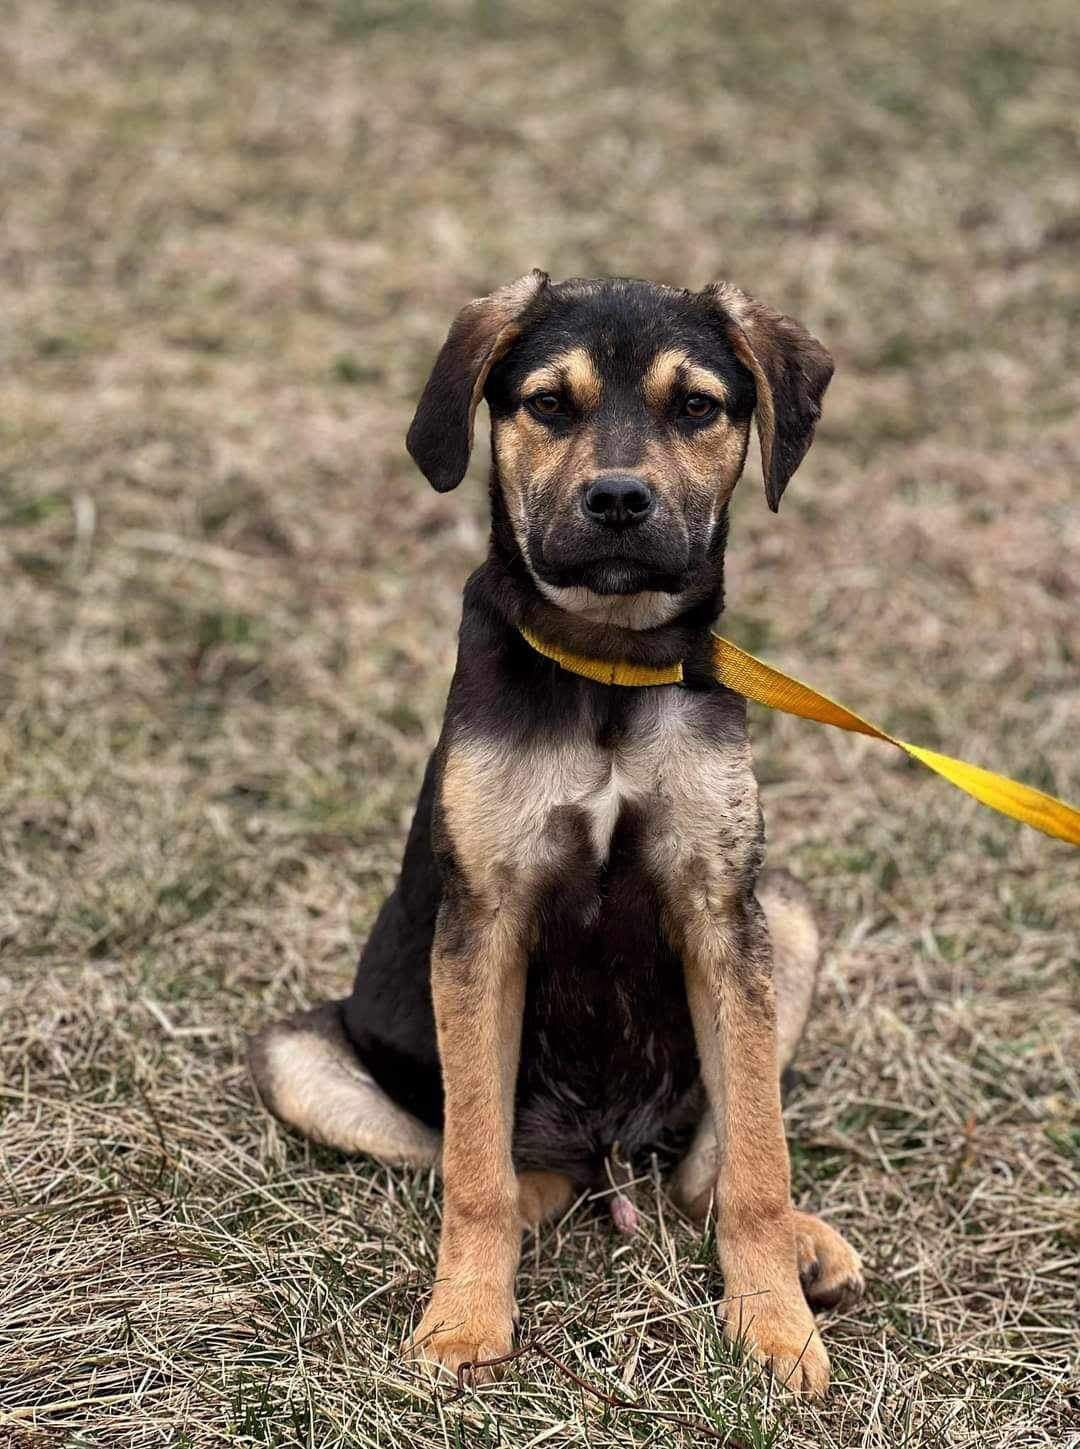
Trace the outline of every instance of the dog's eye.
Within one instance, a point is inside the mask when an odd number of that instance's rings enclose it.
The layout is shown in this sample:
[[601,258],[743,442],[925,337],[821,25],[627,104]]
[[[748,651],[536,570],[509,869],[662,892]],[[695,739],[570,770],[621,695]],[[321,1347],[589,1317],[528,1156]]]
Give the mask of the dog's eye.
[[681,411],[682,416],[696,422],[701,422],[709,419],[715,415],[718,410],[719,405],[714,399],[704,394],[691,394],[685,398]]
[[555,393],[548,392],[535,395],[527,400],[528,407],[536,415],[543,418],[552,418],[559,415],[564,411],[561,397]]

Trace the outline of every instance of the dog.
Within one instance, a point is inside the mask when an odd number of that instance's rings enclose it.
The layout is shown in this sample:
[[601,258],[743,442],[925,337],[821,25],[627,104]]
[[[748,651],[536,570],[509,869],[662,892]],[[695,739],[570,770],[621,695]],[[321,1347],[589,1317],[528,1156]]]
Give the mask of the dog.
[[[250,1044],[250,1068],[263,1103],[281,1120],[326,1145],[396,1164],[442,1167],[444,1207],[435,1287],[407,1351],[437,1374],[511,1353],[522,1229],[562,1214],[582,1191],[610,1189],[653,1152],[674,1163],[674,1197],[694,1220],[712,1215],[727,1304],[724,1333],[796,1393],[824,1393],[830,1368],[812,1311],[851,1302],[864,1290],[859,1256],[832,1227],[793,1207],[779,1086],[810,1013],[819,956],[819,935],[803,887],[787,873],[763,870],[763,828],[742,699],[717,682],[710,668],[710,628],[721,611],[728,508],[756,419],[767,500],[773,511],[811,443],[833,360],[802,326],[723,282],[693,292],[630,279],[552,281],[536,270],[462,309],[435,361],[407,437],[408,451],[436,491],[453,490],[466,473],[479,401],[489,404],[492,444],[490,550],[465,587],[458,656],[440,737],[426,770],[397,885],[377,916],[349,997],[264,1029]],[[651,679],[681,665],[681,683],[610,684],[620,668]],[[618,1193],[616,1221],[632,1225],[633,1205]]]

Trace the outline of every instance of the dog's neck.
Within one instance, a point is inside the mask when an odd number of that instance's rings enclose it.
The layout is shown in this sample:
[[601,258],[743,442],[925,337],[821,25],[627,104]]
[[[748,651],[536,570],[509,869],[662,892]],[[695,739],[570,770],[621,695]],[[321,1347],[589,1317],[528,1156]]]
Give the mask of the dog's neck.
[[[592,658],[661,667],[691,658],[701,651],[723,606],[723,552],[726,539],[726,518],[721,521],[715,548],[703,578],[678,597],[656,593],[606,597],[584,589],[562,590],[544,586],[532,573],[518,543],[495,476],[492,480],[492,529],[488,556],[478,579],[491,606],[514,629],[524,628],[568,652]],[[671,615],[664,603],[675,605]]]

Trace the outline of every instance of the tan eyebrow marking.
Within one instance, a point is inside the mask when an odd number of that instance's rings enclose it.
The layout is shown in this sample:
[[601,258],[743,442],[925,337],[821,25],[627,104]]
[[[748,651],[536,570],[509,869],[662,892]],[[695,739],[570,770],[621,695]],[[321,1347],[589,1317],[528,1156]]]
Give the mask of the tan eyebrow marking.
[[523,395],[528,396],[547,389],[554,391],[567,389],[577,405],[583,408],[594,408],[599,404],[603,385],[590,355],[584,347],[576,347],[554,356],[526,377],[522,385]]
[[690,362],[685,353],[674,349],[665,349],[655,355],[643,378],[643,389],[646,400],[651,407],[661,408],[668,402],[676,385],[690,393],[703,392],[724,402],[728,399],[727,387],[720,376],[702,365]]
[[554,390],[561,386],[562,378],[558,371],[548,363],[529,373],[523,380],[521,386],[522,395],[527,397],[546,388]]

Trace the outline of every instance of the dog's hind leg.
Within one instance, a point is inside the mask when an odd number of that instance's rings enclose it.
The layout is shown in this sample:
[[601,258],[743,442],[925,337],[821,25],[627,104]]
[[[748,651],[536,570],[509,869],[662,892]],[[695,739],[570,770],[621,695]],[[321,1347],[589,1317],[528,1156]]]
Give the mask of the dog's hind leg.
[[517,1174],[518,1196],[518,1211],[524,1227],[532,1229],[563,1214],[575,1197],[574,1185],[567,1175],[554,1171],[528,1170]]
[[820,938],[808,891],[799,880],[782,869],[763,872],[756,894],[766,916],[772,951],[772,969],[776,1001],[778,1070],[782,1075],[791,1064],[809,1016],[820,962]]
[[262,1102],[277,1118],[316,1141],[349,1153],[365,1152],[387,1164],[423,1167],[438,1164],[441,1135],[391,1100],[367,1072],[347,1036],[342,1023],[340,1002],[331,1002],[263,1028],[249,1043],[248,1064]]
[[796,1244],[800,1278],[808,1305],[816,1311],[834,1308],[846,1309],[858,1300],[865,1290],[862,1263],[859,1255],[840,1233],[814,1214],[795,1211]]

